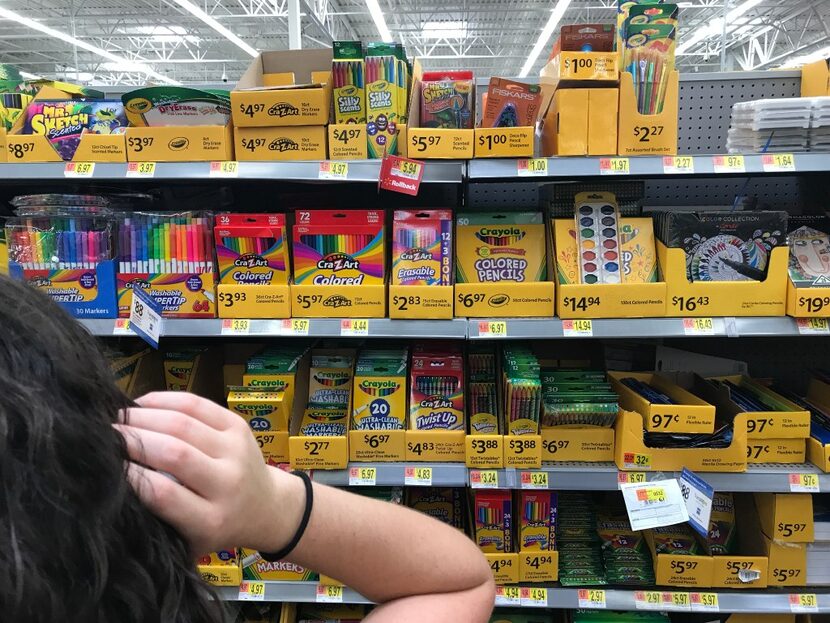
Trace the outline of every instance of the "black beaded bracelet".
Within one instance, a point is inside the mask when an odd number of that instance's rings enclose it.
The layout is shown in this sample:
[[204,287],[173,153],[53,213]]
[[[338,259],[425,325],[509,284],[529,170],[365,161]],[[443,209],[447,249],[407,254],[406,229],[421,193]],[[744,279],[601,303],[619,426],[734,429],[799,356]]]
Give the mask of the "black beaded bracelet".
[[267,562],[276,562],[284,559],[293,551],[303,536],[309,522],[313,504],[313,491],[312,482],[308,474],[305,472],[297,470],[292,472],[293,475],[297,476],[303,480],[305,486],[306,496],[305,509],[299,526],[294,536],[288,544],[278,552],[273,553],[259,552],[260,556]]

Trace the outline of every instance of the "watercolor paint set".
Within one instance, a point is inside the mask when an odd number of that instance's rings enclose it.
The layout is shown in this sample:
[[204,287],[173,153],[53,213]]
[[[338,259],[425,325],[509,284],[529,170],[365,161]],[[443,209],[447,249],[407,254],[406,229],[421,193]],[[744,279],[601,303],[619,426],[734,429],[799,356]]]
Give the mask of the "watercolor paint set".
[[602,201],[596,202],[585,201],[577,203],[575,212],[580,282],[587,284],[622,284],[622,272],[619,227],[620,216],[616,206]]

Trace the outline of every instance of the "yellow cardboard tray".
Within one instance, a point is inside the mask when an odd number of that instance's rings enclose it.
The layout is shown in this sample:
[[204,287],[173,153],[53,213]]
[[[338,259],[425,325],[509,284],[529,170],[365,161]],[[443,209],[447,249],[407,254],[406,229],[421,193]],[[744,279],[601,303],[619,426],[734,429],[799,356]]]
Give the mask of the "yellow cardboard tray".
[[455,288],[455,316],[484,318],[501,317],[550,317],[554,316],[555,298],[555,287],[554,282],[544,282],[508,283],[456,283]]
[[474,155],[474,129],[425,128],[415,127],[415,121],[410,117],[408,124],[406,149],[407,157],[414,159],[471,159]]
[[763,537],[765,552],[768,558],[768,574],[767,579],[769,586],[805,586],[807,579],[807,548],[805,543],[787,543],[771,539],[765,536]]
[[784,494],[762,493],[755,493],[754,497],[761,528],[765,535],[779,542],[794,543],[809,543],[814,541],[813,501],[811,493],[788,493]]
[[533,583],[552,582],[558,581],[559,561],[559,552],[555,550],[545,551],[519,552],[519,582]]
[[0,128],[0,163],[8,161],[7,142],[7,134],[5,128]]
[[653,533],[650,529],[644,532],[646,542],[652,555],[657,586],[692,587],[707,587],[711,586],[713,567],[713,558],[706,555],[679,555],[660,553],[656,553]]
[[333,160],[367,159],[368,155],[367,130],[366,124],[329,124],[328,131],[329,158]]
[[389,317],[399,319],[453,319],[454,306],[454,286],[394,285],[389,284]]
[[626,284],[558,284],[557,293],[557,315],[563,319],[602,318],[631,318],[666,317],[667,286],[663,281],[654,283]]
[[747,444],[747,462],[751,464],[800,464],[805,462],[806,456],[806,439],[800,438],[787,438],[779,439],[771,438],[757,439],[749,438]]
[[406,457],[406,432],[402,430],[349,430],[349,452],[350,460],[356,462],[403,462]]
[[488,562],[493,573],[495,582],[500,585],[509,584],[517,584],[520,580],[519,555],[515,553],[485,553],[484,555]]
[[[614,391],[619,395],[621,407],[641,414],[645,419],[645,427],[647,431],[654,432],[681,433],[713,433],[715,424],[715,407],[661,375],[652,373],[620,372],[610,371],[608,376]],[[622,378],[632,377],[648,384],[674,400],[676,404],[667,405],[661,404],[653,404],[621,382]]]
[[504,467],[504,454],[505,440],[504,436],[496,434],[489,435],[473,434],[467,434],[465,440],[465,450],[466,452],[465,463],[469,468],[499,468]]
[[613,428],[556,426],[557,427],[543,427],[541,431],[543,453],[541,458],[545,461],[614,462],[615,432]]
[[768,570],[769,562],[766,552],[764,540],[754,502],[751,494],[735,494],[735,513],[740,522],[740,528],[737,532],[739,554],[713,556],[713,565],[712,586],[716,588],[751,589],[767,588],[768,584]]
[[327,155],[327,134],[325,126],[279,126],[275,127],[241,128],[237,126],[234,130],[234,145],[238,161],[287,161],[310,160],[325,160]]
[[292,299],[291,301],[292,317],[331,318],[383,318],[386,314],[386,286],[378,284],[366,285],[348,285],[338,286],[303,284],[293,284],[291,288]]
[[644,116],[638,112],[632,76],[629,72],[624,71],[620,72],[620,84],[618,150],[619,155],[625,156],[648,155],[676,155],[678,150],[678,108],[679,74],[674,69],[669,76],[662,113]]
[[230,94],[233,123],[238,127],[307,126],[312,125],[323,126],[329,122],[332,97],[331,90],[331,74],[332,52],[330,48],[313,50],[291,50],[262,52],[254,59]]
[[474,158],[531,158],[534,154],[535,127],[531,126],[522,126],[509,128],[475,128],[474,133]]
[[791,279],[787,278],[787,294],[786,313],[790,316],[800,318],[826,318],[830,317],[830,288],[821,287],[799,288],[794,285]]
[[543,443],[540,435],[504,435],[504,461],[505,467],[520,468],[537,469],[541,467],[543,451],[542,445]]
[[682,449],[648,448],[643,441],[644,422],[642,416],[638,413],[621,409],[615,427],[615,462],[620,470],[629,471],[681,471],[684,467],[694,471],[721,472],[746,472],[746,417],[741,414],[734,419],[732,444],[726,449],[702,449],[686,448]]
[[542,68],[540,73],[542,80],[555,84],[560,88],[579,86],[592,86],[613,85],[617,83],[620,77],[619,66],[619,55],[615,52],[597,52],[561,51]]
[[417,462],[465,462],[466,456],[465,431],[415,430],[406,430],[406,461]]
[[280,318],[288,318],[291,314],[291,295],[290,286],[286,284],[265,285],[225,284],[219,283],[217,287],[217,309],[219,318],[267,319]]
[[786,300],[788,249],[784,247],[777,247],[772,250],[768,267],[767,279],[762,282],[749,281],[741,282],[689,282],[686,276],[685,252],[678,248],[667,248],[659,239],[656,243],[660,271],[667,283],[667,316],[686,317],[741,316],[784,316],[786,309]]
[[807,460],[825,473],[830,472],[830,445],[823,445],[817,440],[811,437],[812,438],[807,439]]
[[127,160],[138,162],[178,162],[201,161],[232,161],[234,158],[232,125],[222,126],[177,126],[155,127],[129,127],[126,132]]
[[801,84],[801,97],[808,97],[825,96],[830,95],[830,71],[826,59],[821,59],[802,67]]

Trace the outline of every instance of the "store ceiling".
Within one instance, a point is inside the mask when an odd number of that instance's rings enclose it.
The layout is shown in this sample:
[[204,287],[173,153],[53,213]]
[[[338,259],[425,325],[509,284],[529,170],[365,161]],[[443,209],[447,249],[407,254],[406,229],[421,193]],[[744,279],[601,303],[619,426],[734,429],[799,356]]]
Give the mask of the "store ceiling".
[[[299,1],[303,47],[325,47],[334,39],[379,40],[379,31],[364,0],[0,0],[0,62],[13,64],[32,74],[107,85],[132,85],[164,80],[185,83],[235,82],[251,60],[251,51],[288,49],[288,4]],[[558,2],[568,3],[561,24],[614,20],[617,0],[483,0],[377,0],[393,38],[404,42],[410,55],[422,57],[426,68],[470,68],[480,76],[518,76]],[[682,6],[678,63],[683,71],[700,71],[768,69],[830,55],[830,0],[692,0],[678,3]],[[201,9],[225,35],[181,7],[189,3]],[[537,75],[555,35],[545,45],[528,75]],[[37,24],[52,29],[48,35],[37,30]],[[73,44],[72,37],[86,45],[86,49]],[[720,44],[725,30],[726,47]]]

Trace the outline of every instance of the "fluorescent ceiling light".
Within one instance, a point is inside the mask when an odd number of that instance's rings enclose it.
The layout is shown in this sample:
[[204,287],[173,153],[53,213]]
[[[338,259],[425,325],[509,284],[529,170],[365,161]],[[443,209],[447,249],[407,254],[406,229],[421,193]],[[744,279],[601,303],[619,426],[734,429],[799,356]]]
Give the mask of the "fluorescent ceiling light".
[[223,26],[214,18],[195,5],[189,0],[172,0],[178,5],[218,32],[252,57],[257,57],[259,52],[255,49],[229,30]]
[[134,30],[122,29],[122,31],[129,35],[134,33],[138,33],[144,35],[149,35],[153,41],[162,42],[175,42],[183,39],[189,43],[195,44],[200,42],[200,38],[196,36],[187,34],[187,30],[181,26],[174,25],[172,26],[143,26],[135,28]]
[[779,68],[793,68],[812,63],[830,57],[830,47],[825,47],[814,52],[794,57],[785,61]]
[[467,37],[467,21],[449,21],[441,22],[431,21],[423,24],[421,36],[425,39],[433,39],[458,38],[462,39]]
[[131,68],[127,71],[143,73],[167,84],[180,84],[176,81],[171,79],[166,76],[155,71],[147,64],[137,61],[131,61],[120,57],[108,51],[76,38],[68,34],[51,28],[41,23],[20,15],[0,6],[0,18],[4,18],[18,23],[43,33],[51,37],[59,39],[69,44],[83,49],[114,62],[129,64]]
[[386,23],[385,18],[378,2],[378,0],[366,0],[367,7],[379,33],[383,42],[391,43],[393,40],[391,33]]
[[558,25],[572,0],[559,0],[556,6],[552,11],[551,15],[534,46],[518,77],[526,77],[538,58],[544,48],[547,44],[551,36]]
[[[716,35],[721,34],[724,30],[724,21],[722,17],[718,17],[712,19],[706,26],[697,29],[694,35],[687,40],[682,41],[676,50],[676,54],[681,55],[702,41]],[[726,14],[726,32],[728,33],[745,24],[735,24],[734,22],[750,10],[761,3],[764,0],[747,0]]]

